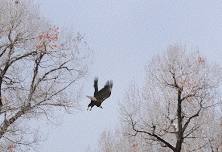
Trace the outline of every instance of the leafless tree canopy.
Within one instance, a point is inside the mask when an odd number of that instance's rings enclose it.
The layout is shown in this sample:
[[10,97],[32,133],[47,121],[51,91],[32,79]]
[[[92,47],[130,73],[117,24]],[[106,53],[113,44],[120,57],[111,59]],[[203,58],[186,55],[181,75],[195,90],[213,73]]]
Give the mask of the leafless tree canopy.
[[[207,151],[218,152],[222,150],[222,140],[221,136],[222,132],[221,121],[222,116],[219,109],[219,105],[221,105],[220,87],[221,83],[221,67],[218,65],[208,63],[206,58],[202,56],[196,51],[191,51],[179,46],[175,45],[169,47],[165,54],[154,57],[150,63],[146,67],[146,77],[144,85],[141,89],[135,85],[131,86],[121,106],[121,113],[123,125],[121,133],[125,136],[125,140],[121,137],[119,142],[113,144],[116,148],[118,144],[125,145],[126,140],[130,147],[134,146],[130,151],[165,151],[163,152],[170,151],[176,152]],[[114,141],[110,136],[109,141]],[[135,145],[137,149],[135,150]]]
[[0,150],[2,151],[19,147],[32,145],[33,143],[37,142],[37,138],[33,132],[28,131],[23,122],[42,115],[48,117],[49,113],[52,109],[61,107],[65,109],[74,107],[76,104],[75,96],[71,95],[77,90],[69,89],[71,86],[75,86],[80,79],[85,76],[87,69],[88,51],[87,46],[80,34],[75,34],[71,32],[66,33],[56,26],[52,26],[45,21],[39,14],[38,9],[34,4],[27,0],[16,1],[12,0],[0,0]]

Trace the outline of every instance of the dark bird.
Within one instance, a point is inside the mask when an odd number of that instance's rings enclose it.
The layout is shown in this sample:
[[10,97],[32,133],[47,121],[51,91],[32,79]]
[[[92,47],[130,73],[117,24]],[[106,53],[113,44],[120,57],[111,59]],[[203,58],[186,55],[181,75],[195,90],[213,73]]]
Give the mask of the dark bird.
[[88,106],[87,111],[89,108],[90,112],[92,108],[95,104],[98,107],[102,108],[101,103],[102,105],[102,102],[108,98],[109,97],[110,97],[112,88],[113,86],[113,84],[112,80],[107,81],[105,85],[102,89],[98,91],[98,78],[95,78],[94,81],[94,87],[95,91],[94,92],[94,96],[87,96],[91,101]]

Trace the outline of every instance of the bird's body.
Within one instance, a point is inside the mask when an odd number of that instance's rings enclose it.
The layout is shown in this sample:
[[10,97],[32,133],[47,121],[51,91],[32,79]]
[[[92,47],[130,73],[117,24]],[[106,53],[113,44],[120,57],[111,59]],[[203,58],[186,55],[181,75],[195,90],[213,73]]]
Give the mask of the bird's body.
[[102,105],[102,102],[108,98],[109,97],[110,97],[113,84],[113,82],[111,80],[106,82],[105,86],[100,90],[98,92],[98,80],[99,79],[95,78],[94,82],[94,86],[95,92],[94,90],[94,94],[93,98],[92,96],[87,96],[91,101],[88,106],[88,110],[90,107],[90,111],[95,104],[98,107],[102,108],[101,103]]

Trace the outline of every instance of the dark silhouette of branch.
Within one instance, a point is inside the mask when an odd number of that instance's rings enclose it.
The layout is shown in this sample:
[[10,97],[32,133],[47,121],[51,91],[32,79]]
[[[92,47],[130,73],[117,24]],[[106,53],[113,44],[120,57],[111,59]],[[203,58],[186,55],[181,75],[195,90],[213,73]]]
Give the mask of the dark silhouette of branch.
[[176,148],[169,143],[161,137],[154,133],[156,132],[154,131],[151,132],[153,133],[143,130],[136,129],[136,122],[133,121],[132,116],[129,116],[132,128],[135,132],[135,134],[132,136],[136,136],[137,134],[137,133],[141,133],[146,134],[153,137],[158,141],[162,143],[167,147],[174,151],[175,152]]

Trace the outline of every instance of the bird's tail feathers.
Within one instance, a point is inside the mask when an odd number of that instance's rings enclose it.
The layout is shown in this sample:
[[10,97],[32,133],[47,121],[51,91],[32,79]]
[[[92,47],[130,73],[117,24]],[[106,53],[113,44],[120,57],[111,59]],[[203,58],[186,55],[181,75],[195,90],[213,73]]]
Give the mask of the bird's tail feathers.
[[85,96],[87,97],[91,100],[93,101],[97,101],[97,99],[95,97],[91,96]]

